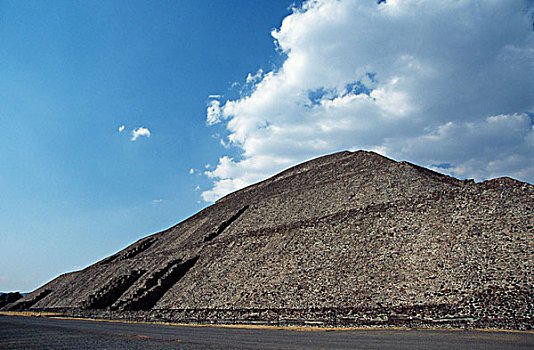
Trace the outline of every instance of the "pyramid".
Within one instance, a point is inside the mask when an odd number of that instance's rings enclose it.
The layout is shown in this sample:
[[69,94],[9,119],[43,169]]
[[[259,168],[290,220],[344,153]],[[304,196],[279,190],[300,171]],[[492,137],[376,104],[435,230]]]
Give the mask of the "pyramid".
[[532,329],[534,325],[534,186],[506,177],[476,183],[472,180],[459,180],[407,162],[398,162],[372,152],[359,151],[335,153],[300,164],[263,181],[230,194],[184,221],[164,231],[145,237],[115,254],[80,271],[62,275],[6,308],[12,310],[57,310],[67,314],[82,316],[220,323],[251,322],[339,325],[426,326]]

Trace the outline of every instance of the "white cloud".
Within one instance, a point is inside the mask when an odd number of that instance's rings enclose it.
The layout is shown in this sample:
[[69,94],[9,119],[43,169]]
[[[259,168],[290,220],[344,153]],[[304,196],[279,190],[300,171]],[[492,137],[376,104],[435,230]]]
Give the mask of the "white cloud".
[[164,202],[164,199],[156,199],[151,202],[154,204],[158,204]]
[[208,102],[207,109],[207,116],[206,121],[207,125],[213,125],[218,123],[221,121],[221,117],[220,102],[218,99],[220,95],[210,95],[210,101]]
[[119,133],[123,131],[125,128],[124,124],[123,126],[122,124],[118,129],[118,131]]
[[205,173],[214,181],[213,188],[201,194],[205,201],[212,201],[227,193],[262,179],[298,162],[320,155],[344,149],[372,149],[398,159],[405,159],[461,176],[483,179],[497,176],[510,175],[530,182],[534,181],[534,135],[533,127],[534,99],[534,33],[532,29],[532,2],[499,0],[477,1],[446,0],[437,2],[421,0],[389,1],[378,5],[376,1],[346,0],[319,0],[307,2],[283,21],[281,27],[272,33],[279,48],[287,57],[280,69],[246,76],[246,82],[253,85],[248,94],[237,100],[222,101],[217,99],[216,109],[208,110],[208,125],[224,121],[229,135],[222,143],[240,149],[241,158],[221,157],[216,168]]
[[260,68],[255,75],[251,75],[253,74],[249,73],[246,79],[246,83],[249,84],[253,84],[260,80],[262,80],[261,79],[263,75],[263,70]]
[[131,131],[131,136],[132,134],[131,141],[135,141],[141,136],[150,137],[151,133],[149,129],[144,127],[139,127]]
[[[534,180],[533,144],[529,144],[529,140],[534,139],[534,132],[531,119],[526,113],[491,116],[484,119],[465,122],[448,122],[439,126],[428,133],[405,139],[391,139],[384,141],[383,152],[408,158],[425,159],[427,165],[441,172],[451,173],[456,176],[483,179],[506,175],[530,181]],[[445,167],[439,167],[444,163],[451,164]]]
[[195,171],[192,167],[189,171],[189,174],[192,174],[190,175],[194,174]]

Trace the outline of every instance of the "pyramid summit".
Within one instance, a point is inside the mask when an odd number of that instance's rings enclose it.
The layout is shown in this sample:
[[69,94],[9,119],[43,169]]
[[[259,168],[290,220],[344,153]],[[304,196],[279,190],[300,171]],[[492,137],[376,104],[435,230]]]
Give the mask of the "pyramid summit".
[[143,238],[119,252],[80,271],[62,275],[6,308],[12,310],[56,310],[70,315],[197,322],[284,322],[291,324],[311,322],[328,325],[451,326],[532,329],[534,325],[534,186],[509,178],[500,178],[477,183],[471,180],[460,180],[405,162],[397,162],[372,152],[359,151],[334,153],[297,165],[266,180],[230,194],[186,220],[162,232]]

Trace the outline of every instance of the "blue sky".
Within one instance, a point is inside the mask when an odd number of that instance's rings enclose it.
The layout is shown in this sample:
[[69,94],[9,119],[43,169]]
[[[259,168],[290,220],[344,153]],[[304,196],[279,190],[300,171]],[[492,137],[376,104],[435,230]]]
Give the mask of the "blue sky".
[[390,0],[248,1],[196,1],[0,1],[0,291],[29,291],[60,274],[82,268],[149,234],[165,229],[199,211],[221,196],[310,158],[341,150],[368,149],[396,159],[411,161],[457,177],[482,180],[504,175],[534,183],[534,58],[533,1],[524,0],[460,1]]
[[[4,1],[0,2],[0,182],[0,290],[30,290],[61,273],[88,265],[114,252],[142,236],[171,226],[206,206],[196,187],[206,188],[211,181],[201,176],[188,174],[191,168],[203,170],[206,164],[215,164],[224,148],[212,135],[218,131],[206,127],[206,103],[213,92],[237,94],[230,86],[259,68],[270,69],[280,61],[270,33],[290,11],[291,1],[196,1],[148,1]],[[151,135],[131,141],[131,130],[140,127],[149,128]]]

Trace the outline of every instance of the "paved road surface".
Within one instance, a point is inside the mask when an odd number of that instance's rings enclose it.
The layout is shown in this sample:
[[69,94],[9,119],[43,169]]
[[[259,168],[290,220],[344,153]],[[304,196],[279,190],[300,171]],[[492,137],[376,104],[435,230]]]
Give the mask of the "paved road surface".
[[208,327],[182,327],[158,325],[98,322],[76,320],[65,320],[49,318],[38,318],[7,316],[0,316],[0,349],[145,349],[149,350],[154,349],[530,349],[534,349],[534,334],[522,333],[483,332],[467,331],[421,331],[371,330],[318,332],[302,331],[247,329]]

